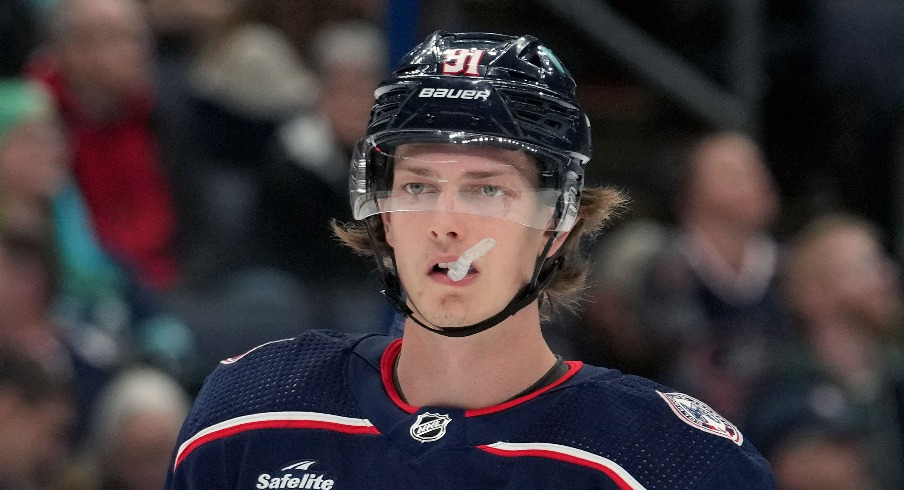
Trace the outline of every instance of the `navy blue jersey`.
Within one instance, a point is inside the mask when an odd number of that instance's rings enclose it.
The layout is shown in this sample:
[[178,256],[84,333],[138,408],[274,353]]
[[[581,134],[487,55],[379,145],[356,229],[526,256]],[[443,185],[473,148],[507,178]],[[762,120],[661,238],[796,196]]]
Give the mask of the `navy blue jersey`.
[[401,399],[392,382],[392,366],[399,353],[402,341],[382,336],[353,337],[326,331],[310,331],[297,338],[269,343],[221,363],[206,381],[182,429],[167,483],[167,489],[449,489],[770,489],[776,486],[767,463],[732,424],[698,401],[647,380],[569,360],[567,373],[550,385],[500,405],[474,410],[410,406]]

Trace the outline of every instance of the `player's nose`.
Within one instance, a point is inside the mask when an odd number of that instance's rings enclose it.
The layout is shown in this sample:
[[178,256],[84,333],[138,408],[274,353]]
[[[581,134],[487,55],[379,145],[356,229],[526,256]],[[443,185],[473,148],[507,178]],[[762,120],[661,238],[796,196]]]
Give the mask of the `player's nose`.
[[461,213],[448,211],[435,211],[431,219],[430,230],[430,235],[432,239],[456,239],[462,236],[466,226],[467,216]]

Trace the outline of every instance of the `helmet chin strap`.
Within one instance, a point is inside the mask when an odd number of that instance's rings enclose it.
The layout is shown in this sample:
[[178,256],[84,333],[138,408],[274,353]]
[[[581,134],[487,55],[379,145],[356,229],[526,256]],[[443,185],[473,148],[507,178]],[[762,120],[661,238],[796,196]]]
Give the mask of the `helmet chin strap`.
[[[495,326],[533,302],[550,285],[556,274],[561,268],[564,260],[562,256],[554,258],[550,263],[546,265],[546,257],[559,233],[553,232],[547,242],[543,251],[536,261],[533,275],[529,283],[522,287],[504,309],[486,319],[474,324],[460,327],[441,327],[434,325],[428,325],[426,320],[422,321],[415,316],[414,312],[403,299],[401,283],[397,274],[390,272],[383,263],[381,257],[377,257],[378,270],[385,288],[382,292],[394,309],[420,326],[431,332],[448,337],[468,337],[485,331]],[[369,221],[365,220],[365,225],[375,253],[378,249]],[[394,267],[397,271],[394,255],[390,255]]]

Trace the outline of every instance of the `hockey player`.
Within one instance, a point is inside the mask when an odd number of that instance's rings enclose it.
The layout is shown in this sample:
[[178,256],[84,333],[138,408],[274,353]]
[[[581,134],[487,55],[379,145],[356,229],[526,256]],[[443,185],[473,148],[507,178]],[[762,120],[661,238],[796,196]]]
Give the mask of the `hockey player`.
[[532,36],[435,33],[406,56],[391,76],[378,87],[367,133],[352,160],[350,187],[355,222],[335,228],[339,236],[357,251],[374,255],[391,304],[406,317],[402,339],[373,335],[359,338],[320,330],[266,344],[225,362],[208,378],[181,433],[167,488],[444,489],[641,489],[767,489],[775,486],[768,464],[731,423],[699,401],[646,380],[556,357],[541,337],[541,308],[572,296],[583,280],[578,248],[581,235],[594,232],[622,200],[615,190],[583,188],[584,168],[590,156],[589,122],[575,100],[575,83],[553,53]]

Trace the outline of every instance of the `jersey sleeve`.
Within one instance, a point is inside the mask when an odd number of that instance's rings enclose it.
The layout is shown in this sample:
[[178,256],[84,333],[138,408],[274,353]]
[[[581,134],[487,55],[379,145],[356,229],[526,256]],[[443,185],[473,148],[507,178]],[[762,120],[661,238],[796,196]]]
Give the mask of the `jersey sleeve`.
[[[177,444],[170,461],[165,490],[182,490],[212,488],[229,488],[226,456],[222,441],[215,441],[205,444],[195,444],[200,440],[198,427],[203,427],[208,423],[206,416],[209,410],[206,405],[211,384],[219,384],[229,379],[229,373],[223,371],[221,365],[207,379],[180,431]],[[190,450],[191,458],[185,457]]]
[[213,488],[235,488],[235,483],[230,481],[230,473],[227,469],[226,457],[223,441],[217,441],[198,448],[191,457],[175,466],[175,456],[170,465],[165,486],[165,490],[201,490]]

